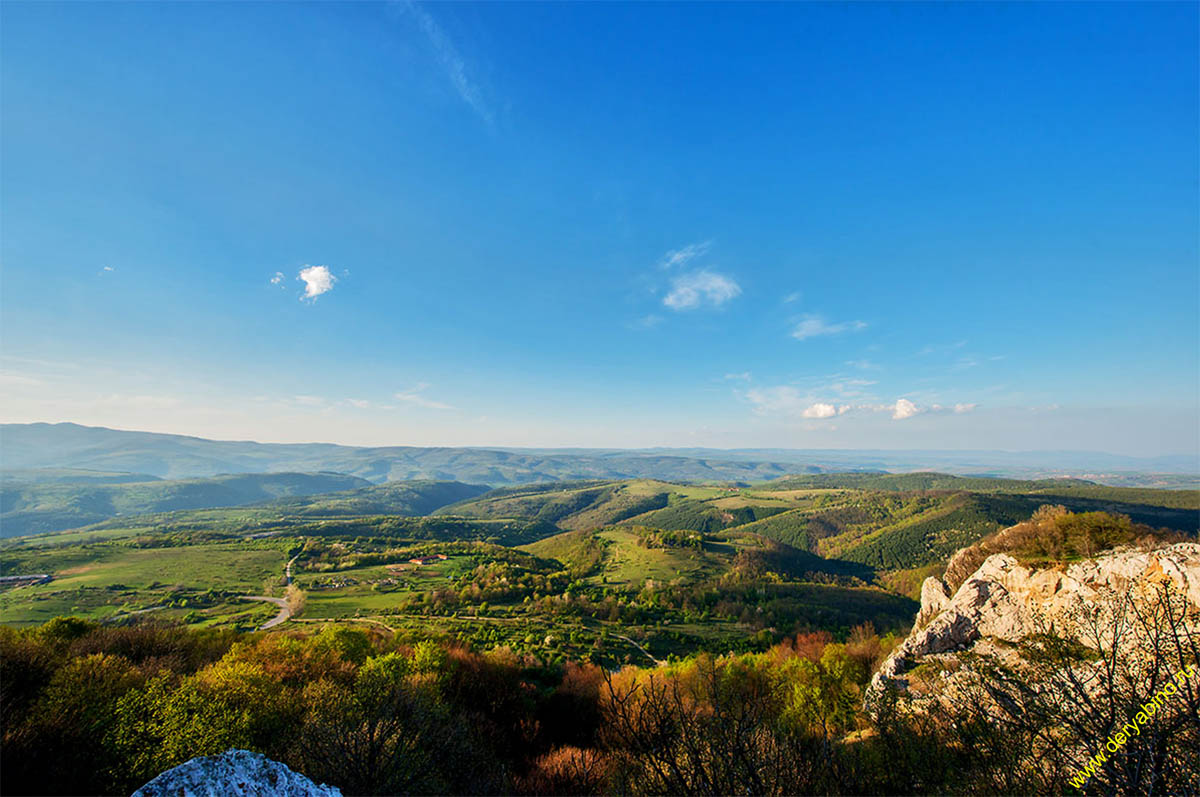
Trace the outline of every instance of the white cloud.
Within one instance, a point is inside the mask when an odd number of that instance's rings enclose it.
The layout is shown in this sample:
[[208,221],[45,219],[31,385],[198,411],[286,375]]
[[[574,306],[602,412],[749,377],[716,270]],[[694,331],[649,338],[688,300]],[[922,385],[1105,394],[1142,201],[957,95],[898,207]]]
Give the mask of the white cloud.
[[741,294],[741,288],[733,279],[711,271],[704,270],[678,276],[672,280],[671,290],[663,300],[664,305],[676,311],[695,309],[706,303],[714,307],[720,306]]
[[782,299],[782,303],[787,304],[793,303],[797,301],[801,298],[801,293],[797,291],[788,294]]
[[469,77],[467,65],[452,42],[435,20],[414,2],[408,2],[407,7],[414,15],[423,31],[430,42],[440,63],[461,99],[465,102],[490,126],[493,122],[493,114],[477,84]]
[[704,254],[711,247],[712,240],[686,245],[678,250],[668,251],[661,259],[659,263],[660,268],[667,269],[684,265],[691,260]]
[[736,373],[727,373],[723,376],[725,380],[729,380],[750,381],[751,377],[751,373],[747,370],[746,372]]
[[953,412],[957,414],[964,414],[973,411],[978,405],[975,403],[959,403],[954,405]]
[[282,285],[285,279],[285,275],[278,270],[270,280],[270,283],[274,285]]
[[324,405],[325,401],[323,398],[309,395],[298,395],[293,397],[292,401],[298,405],[311,407]]
[[846,365],[861,370],[879,370],[880,366],[868,359],[859,359],[846,361]]
[[835,335],[850,331],[859,331],[867,327],[866,323],[859,320],[835,323],[830,323],[818,316],[805,316],[792,331],[792,336],[798,340],[805,340],[813,337]]
[[779,386],[767,388],[747,390],[744,397],[753,405],[755,413],[760,415],[780,414],[807,419],[823,419],[833,417],[840,414],[838,408],[829,403],[816,402],[800,393],[796,388],[789,386]]
[[115,271],[114,267],[108,266],[107,265],[102,267],[102,272],[110,272],[110,273]]
[[305,290],[303,298],[313,300],[317,297],[332,290],[337,279],[331,272],[327,265],[307,266],[300,270],[297,279],[305,283]]
[[896,401],[893,410],[892,418],[899,420],[910,418],[922,412],[915,404],[907,399],[901,398]]
[[371,403],[367,400],[355,399],[347,399],[346,402],[353,407],[360,409],[367,409],[371,407]]
[[833,417],[838,414],[838,410],[833,405],[826,403],[814,403],[801,412],[801,417],[813,419]]
[[454,409],[451,405],[430,399],[421,394],[431,385],[422,382],[409,390],[395,393],[394,397],[398,400],[429,409],[447,410]]

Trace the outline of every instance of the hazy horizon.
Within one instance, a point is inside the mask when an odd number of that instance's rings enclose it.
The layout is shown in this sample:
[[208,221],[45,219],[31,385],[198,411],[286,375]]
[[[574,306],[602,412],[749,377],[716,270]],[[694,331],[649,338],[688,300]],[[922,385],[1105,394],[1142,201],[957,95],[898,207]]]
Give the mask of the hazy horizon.
[[1082,466],[1077,463],[1054,462],[1053,456],[1109,457],[1113,459],[1164,463],[1171,460],[1188,460],[1183,473],[1200,473],[1200,460],[1193,454],[1178,452],[1142,457],[1101,450],[1071,449],[1024,449],[882,448],[794,448],[774,446],[760,447],[650,446],[642,447],[582,446],[537,446],[466,444],[450,446],[423,446],[405,442],[380,442],[369,444],[354,444],[325,439],[281,441],[257,438],[219,438],[140,428],[119,428],[79,424],[72,421],[13,423],[0,420],[0,428],[11,425],[46,426],[69,425],[91,430],[100,430],[127,433],[186,437],[217,443],[242,443],[256,445],[332,446],[348,448],[439,448],[486,449],[522,452],[601,452],[662,453],[686,456],[691,452],[698,452],[746,456],[757,454],[766,459],[783,455],[830,455],[893,456],[916,455],[953,457],[972,455],[996,455],[1014,458],[1013,463],[1025,462],[1031,467],[1057,467],[1066,470],[1078,470]]

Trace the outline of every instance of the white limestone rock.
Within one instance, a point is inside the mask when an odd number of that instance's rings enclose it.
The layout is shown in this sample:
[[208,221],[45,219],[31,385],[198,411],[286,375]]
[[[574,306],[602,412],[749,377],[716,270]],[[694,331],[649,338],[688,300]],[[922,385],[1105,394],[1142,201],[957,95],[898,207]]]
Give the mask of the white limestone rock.
[[[908,687],[905,674],[924,661],[939,661],[946,655],[1018,643],[1041,628],[1052,627],[1086,645],[1107,644],[1111,640],[1086,638],[1078,624],[1081,609],[1107,611],[1115,597],[1131,591],[1133,596],[1146,595],[1168,582],[1195,607],[1200,607],[1200,543],[1180,543],[1151,551],[1120,547],[1084,561],[1034,570],[1022,566],[1014,557],[1002,553],[989,556],[949,599],[941,582],[930,577],[923,586],[920,612],[910,636],[896,648],[873,677],[867,696],[868,705],[886,686]],[[1189,627],[1183,633],[1200,634],[1200,628]]]
[[135,792],[132,797],[341,797],[341,791],[334,787],[319,785],[284,765],[260,754],[232,748],[221,755],[198,757],[160,774]]
[[915,622],[916,628],[924,628],[930,620],[942,611],[950,601],[950,597],[942,580],[935,577],[928,577],[923,581],[920,600],[921,607]]

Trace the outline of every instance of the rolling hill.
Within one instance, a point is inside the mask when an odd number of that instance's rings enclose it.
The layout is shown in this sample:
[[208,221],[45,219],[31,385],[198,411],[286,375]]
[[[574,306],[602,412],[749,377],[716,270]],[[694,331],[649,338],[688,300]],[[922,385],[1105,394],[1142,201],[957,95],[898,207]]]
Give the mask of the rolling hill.
[[613,525],[650,527],[665,530],[691,530],[706,534],[748,532],[814,554],[857,562],[881,570],[909,569],[942,561],[958,549],[992,532],[1027,518],[1042,504],[1060,504],[1075,512],[1106,511],[1129,516],[1133,522],[1194,533],[1200,526],[1200,492],[1111,487],[1082,481],[962,478],[941,474],[827,474],[787,478],[751,487],[693,486],[653,480],[536,485],[496,490],[438,510],[440,514],[486,519],[534,519],[550,522],[565,530],[584,530]]
[[178,510],[246,505],[283,497],[330,492],[371,485],[364,480],[342,474],[324,473],[276,473],[228,475],[202,479],[104,483],[52,481],[48,482],[0,482],[0,536],[8,537],[70,529],[99,522],[120,515],[131,515]]

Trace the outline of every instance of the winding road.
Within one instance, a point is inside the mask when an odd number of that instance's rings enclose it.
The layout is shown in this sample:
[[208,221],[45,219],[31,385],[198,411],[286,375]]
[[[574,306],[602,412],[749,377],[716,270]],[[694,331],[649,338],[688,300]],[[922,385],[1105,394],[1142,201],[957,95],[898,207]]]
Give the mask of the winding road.
[[291,611],[285,599],[266,596],[258,596],[244,595],[238,597],[241,599],[268,602],[277,606],[280,610],[276,616],[256,629],[260,631],[267,630],[288,620],[291,616]]
[[[267,602],[276,605],[280,610],[276,616],[256,629],[260,631],[267,630],[290,619],[292,612],[285,599],[267,596],[241,595],[241,599]],[[286,583],[290,586],[293,582],[292,567],[299,555],[299,553],[288,561],[285,568]]]

